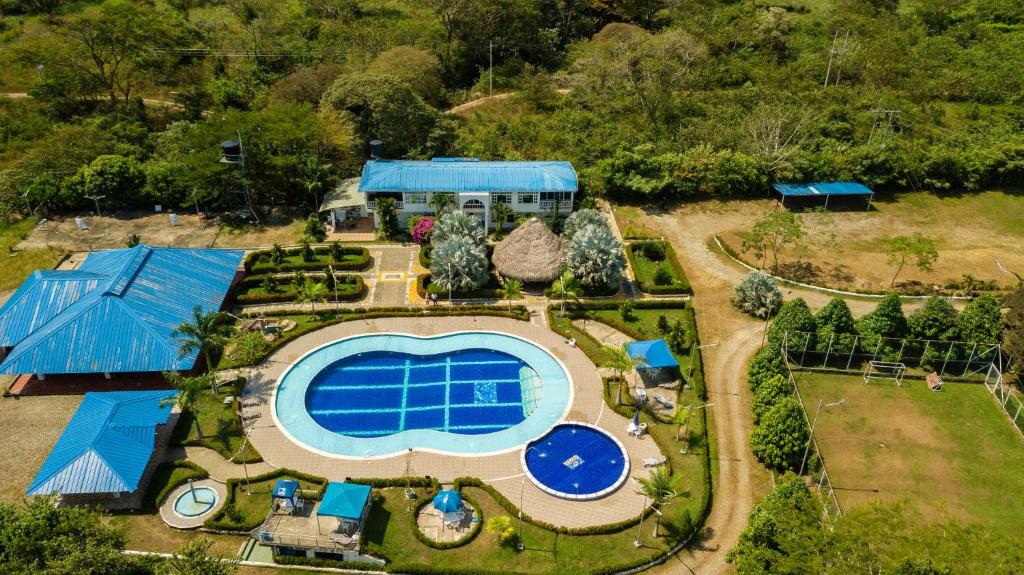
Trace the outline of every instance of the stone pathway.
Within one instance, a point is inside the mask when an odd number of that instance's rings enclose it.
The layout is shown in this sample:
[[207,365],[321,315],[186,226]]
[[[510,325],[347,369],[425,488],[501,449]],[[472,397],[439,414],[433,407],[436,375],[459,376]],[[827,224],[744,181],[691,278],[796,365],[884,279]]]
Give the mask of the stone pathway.
[[274,467],[265,462],[251,463],[244,465],[231,462],[226,459],[217,452],[204,447],[194,446],[171,448],[167,450],[165,460],[174,461],[186,458],[207,470],[212,480],[224,484],[228,479],[244,477],[247,469],[250,477],[273,471]]
[[578,319],[572,320],[572,324],[583,331],[587,332],[600,342],[608,346],[613,347],[620,348],[624,345],[635,341],[631,337],[599,321]]

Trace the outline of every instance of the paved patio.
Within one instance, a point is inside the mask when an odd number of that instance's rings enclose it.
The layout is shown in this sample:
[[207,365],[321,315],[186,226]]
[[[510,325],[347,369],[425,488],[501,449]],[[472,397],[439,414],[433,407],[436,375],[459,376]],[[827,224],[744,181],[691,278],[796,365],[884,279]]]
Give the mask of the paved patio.
[[395,477],[405,475],[407,466],[411,475],[428,475],[448,483],[460,476],[476,476],[489,483],[515,504],[521,501],[525,512],[536,519],[568,527],[582,527],[617,522],[639,514],[643,501],[628,481],[617,491],[602,499],[584,502],[563,500],[544,493],[524,477],[519,451],[488,456],[458,456],[415,451],[410,457],[404,454],[382,459],[364,460],[334,458],[314,453],[294,443],[275,427],[269,404],[277,379],[288,366],[311,349],[341,338],[368,333],[401,332],[430,335],[469,330],[489,330],[500,331],[526,338],[544,347],[566,367],[573,382],[574,395],[567,419],[595,424],[615,436],[625,445],[630,459],[630,476],[646,476],[641,460],[661,454],[652,438],[638,439],[625,434],[628,420],[605,407],[600,377],[595,367],[579,349],[569,347],[561,336],[533,323],[504,318],[468,316],[460,317],[387,318],[347,322],[321,329],[290,342],[272,355],[251,374],[244,393],[264,398],[263,404],[257,408],[261,416],[250,432],[250,441],[270,465],[310,472],[339,482],[349,477]]

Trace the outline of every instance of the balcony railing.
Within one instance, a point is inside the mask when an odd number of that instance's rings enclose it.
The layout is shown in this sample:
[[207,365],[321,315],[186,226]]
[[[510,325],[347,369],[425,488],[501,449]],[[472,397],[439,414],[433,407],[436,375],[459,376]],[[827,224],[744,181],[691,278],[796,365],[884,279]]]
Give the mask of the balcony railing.
[[[542,211],[546,211],[553,210],[555,206],[556,202],[552,200],[545,200],[539,202],[539,209]],[[560,201],[559,204],[559,211],[562,212],[567,211],[571,211],[572,207],[572,202],[568,201]]]
[[[367,200],[366,205],[368,212],[374,212],[376,207],[376,200]],[[404,201],[396,201],[396,210],[404,210]]]

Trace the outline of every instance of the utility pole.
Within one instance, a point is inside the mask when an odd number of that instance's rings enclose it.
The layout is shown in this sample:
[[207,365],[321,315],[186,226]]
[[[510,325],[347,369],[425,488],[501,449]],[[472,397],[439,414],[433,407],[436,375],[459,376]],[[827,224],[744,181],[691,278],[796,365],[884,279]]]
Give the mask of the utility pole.
[[840,56],[839,60],[837,64],[837,70],[836,79],[834,85],[839,85],[841,76],[841,70],[845,60],[848,48],[848,43],[850,34],[849,30],[846,30],[844,41],[843,45],[840,51]]
[[898,118],[901,112],[897,109],[889,109],[875,108],[870,110],[873,115],[872,129],[869,138],[868,144],[870,145],[873,141],[876,128],[879,128],[881,138],[880,147],[884,148],[891,133],[893,133],[898,122]]
[[839,33],[838,28],[832,36],[832,40],[831,47],[829,51],[829,57],[825,80],[824,79],[823,87],[827,87],[829,83],[833,60],[836,52],[835,48]]
[[489,42],[489,97],[493,95],[493,40]]

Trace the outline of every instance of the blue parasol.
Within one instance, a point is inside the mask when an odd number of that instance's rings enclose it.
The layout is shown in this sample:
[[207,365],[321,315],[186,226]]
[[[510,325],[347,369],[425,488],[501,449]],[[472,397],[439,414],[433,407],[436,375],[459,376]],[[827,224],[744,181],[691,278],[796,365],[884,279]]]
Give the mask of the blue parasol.
[[433,499],[433,506],[437,509],[444,513],[449,513],[459,510],[462,506],[462,498],[460,494],[453,490],[441,490]]
[[633,426],[638,428],[639,424],[639,415],[640,411],[636,410],[632,420],[633,422]]

